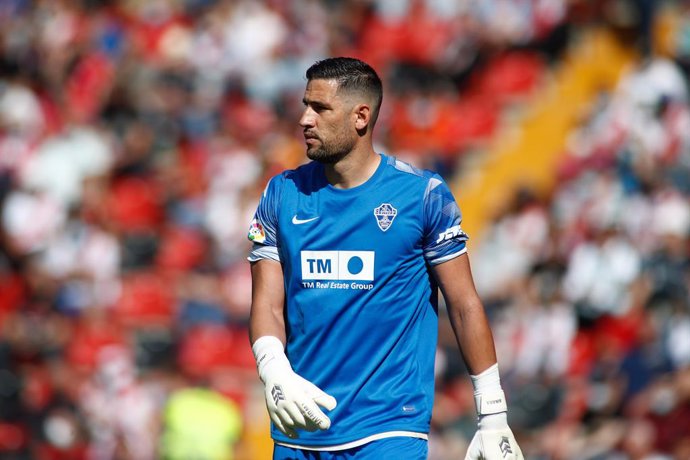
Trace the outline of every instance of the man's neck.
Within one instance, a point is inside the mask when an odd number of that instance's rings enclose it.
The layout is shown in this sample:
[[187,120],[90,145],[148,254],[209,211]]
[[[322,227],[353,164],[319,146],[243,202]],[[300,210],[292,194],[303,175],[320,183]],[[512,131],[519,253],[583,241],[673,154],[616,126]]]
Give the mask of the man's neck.
[[329,183],[336,188],[343,189],[348,189],[361,185],[374,175],[381,161],[380,157],[370,145],[367,149],[358,150],[354,150],[347,155],[340,161],[334,164],[324,164],[324,169],[326,177]]

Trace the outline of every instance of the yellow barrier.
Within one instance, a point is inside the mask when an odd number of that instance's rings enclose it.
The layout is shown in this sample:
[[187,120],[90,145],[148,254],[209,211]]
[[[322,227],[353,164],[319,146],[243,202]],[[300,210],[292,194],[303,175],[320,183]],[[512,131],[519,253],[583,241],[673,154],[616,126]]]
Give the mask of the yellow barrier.
[[540,194],[548,192],[554,185],[557,162],[564,150],[567,136],[598,92],[613,87],[624,69],[633,62],[634,55],[631,50],[620,45],[612,35],[605,30],[595,29],[583,33],[574,41],[558,68],[551,73],[527,103],[517,122],[511,124],[504,129],[486,151],[476,155],[475,164],[466,166],[462,175],[453,181],[452,187],[463,212],[463,228],[476,241],[480,239],[482,229],[510,200],[516,187],[527,185]]

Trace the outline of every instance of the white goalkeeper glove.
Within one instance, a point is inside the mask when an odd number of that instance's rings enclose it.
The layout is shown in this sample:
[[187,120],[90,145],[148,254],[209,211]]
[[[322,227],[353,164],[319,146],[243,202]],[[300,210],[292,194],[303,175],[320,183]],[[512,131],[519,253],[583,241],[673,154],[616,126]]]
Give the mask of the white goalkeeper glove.
[[265,386],[265,396],[267,408],[271,419],[277,428],[290,438],[298,438],[297,429],[303,429],[308,431],[325,430],[330,428],[331,421],[318,406],[322,407],[330,411],[336,407],[337,403],[335,399],[304,378],[294,372],[284,352],[284,346],[278,338],[273,336],[262,336],[254,342],[252,348],[257,364],[259,375]]
[[507,406],[504,393],[501,388],[498,365],[495,364],[477,376],[471,376],[474,387],[474,395],[478,418],[478,429],[469,446],[465,460],[524,460],[523,455],[507,422]]

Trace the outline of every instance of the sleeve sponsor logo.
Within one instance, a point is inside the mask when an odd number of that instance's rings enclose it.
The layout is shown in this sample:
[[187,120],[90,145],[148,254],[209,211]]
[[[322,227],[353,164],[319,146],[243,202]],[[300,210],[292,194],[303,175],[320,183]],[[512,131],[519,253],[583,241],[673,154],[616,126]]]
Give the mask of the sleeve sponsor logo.
[[436,241],[437,244],[446,241],[462,237],[463,239],[467,239],[466,233],[462,230],[460,225],[456,225],[447,229],[443,232],[439,233],[439,237]]
[[251,222],[247,238],[254,243],[265,243],[265,232],[263,227],[260,222],[255,219]]

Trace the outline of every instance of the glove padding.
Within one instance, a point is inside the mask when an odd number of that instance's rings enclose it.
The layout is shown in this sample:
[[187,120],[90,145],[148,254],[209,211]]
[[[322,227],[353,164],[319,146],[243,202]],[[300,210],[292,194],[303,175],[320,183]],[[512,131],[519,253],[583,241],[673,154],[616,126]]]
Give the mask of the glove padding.
[[471,442],[466,455],[465,460],[523,460],[524,458],[518,445],[510,428],[507,427],[503,429],[478,429]]
[[331,422],[329,418],[318,406],[332,411],[337,405],[336,399],[327,394],[312,383],[294,372],[283,350],[283,344],[276,337],[265,336],[258,339],[252,347],[254,352],[260,377],[265,386],[265,399],[270,418],[278,429],[287,436],[291,438],[298,438],[297,429],[303,429],[308,431],[325,430],[329,429]]
[[315,431],[319,429],[326,430],[330,428],[331,422],[329,418],[318,406],[322,407],[328,410],[333,410],[337,404],[335,399],[310,382],[290,370],[274,374],[265,380],[265,394],[268,411],[271,419],[278,429],[290,438],[298,438],[297,429],[303,429],[309,431]]

